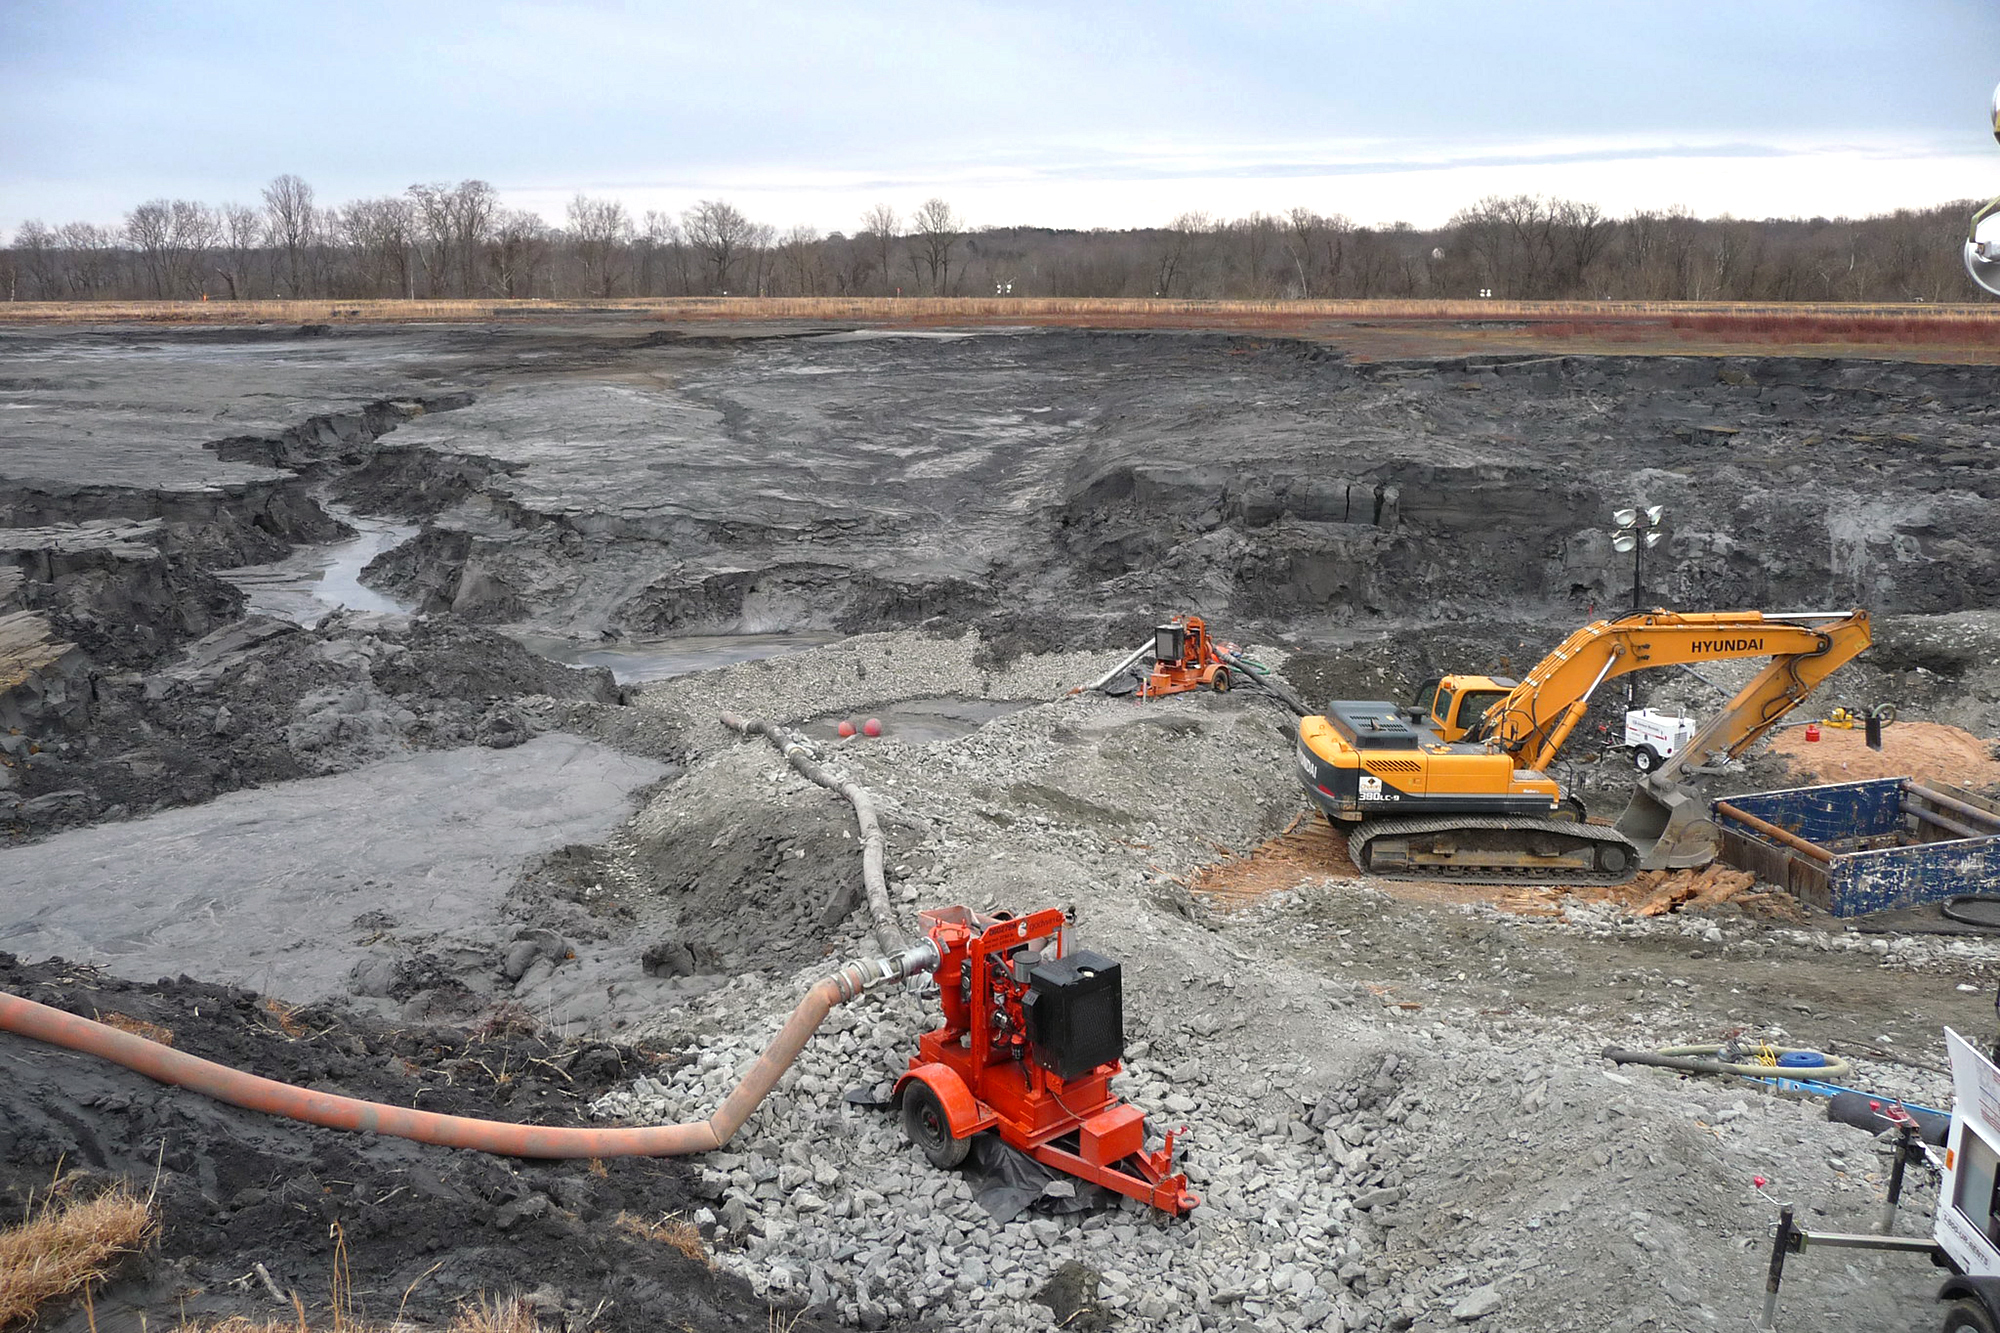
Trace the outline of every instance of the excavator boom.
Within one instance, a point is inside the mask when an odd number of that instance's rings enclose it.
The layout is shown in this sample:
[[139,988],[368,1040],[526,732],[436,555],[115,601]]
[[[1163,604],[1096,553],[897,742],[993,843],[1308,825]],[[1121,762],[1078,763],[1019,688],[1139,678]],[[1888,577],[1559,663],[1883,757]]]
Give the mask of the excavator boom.
[[1760,612],[1683,613],[1658,610],[1590,624],[1576,631],[1483,716],[1470,738],[1498,743],[1528,769],[1546,770],[1583,716],[1591,695],[1604,681],[1645,668],[1744,658],[1772,658],[1767,667],[1696,740],[1726,740],[1732,757],[1804,699],[1823,677],[1870,644],[1866,611],[1768,614]]
[[1691,768],[1718,765],[1741,754],[1798,706],[1829,674],[1867,648],[1872,640],[1867,613],[1858,609],[1837,618],[1824,620],[1813,629],[1825,646],[1775,657],[1663,766],[1640,782],[1616,828],[1641,849],[1640,869],[1684,868],[1708,864],[1720,850],[1719,835],[1708,815],[1707,804],[1678,781]]
[[[1445,676],[1420,707],[1340,700],[1299,723],[1297,760],[1308,794],[1329,818],[1352,826],[1349,842],[1357,864],[1380,873],[1493,881],[1614,882],[1640,869],[1706,864],[1718,847],[1704,804],[1674,783],[1690,766],[1733,758],[1805,700],[1824,678],[1870,644],[1869,617],[1859,609],[1846,612],[1640,612],[1589,624],[1571,635],[1518,682],[1475,676]],[[1581,807],[1546,772],[1586,713],[1591,696],[1607,680],[1645,668],[1747,658],[1770,659],[1758,675],[1661,770],[1643,783],[1615,829],[1583,823]]]

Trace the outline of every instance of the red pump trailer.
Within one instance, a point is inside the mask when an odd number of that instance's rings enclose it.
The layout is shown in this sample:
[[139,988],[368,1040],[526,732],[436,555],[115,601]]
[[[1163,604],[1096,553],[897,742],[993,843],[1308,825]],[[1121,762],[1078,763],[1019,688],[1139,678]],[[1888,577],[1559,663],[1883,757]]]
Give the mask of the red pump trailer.
[[1144,1112],[1111,1093],[1110,1080],[1122,1069],[1123,1037],[1120,965],[1088,950],[1070,951],[1065,913],[1049,908],[1017,918],[1003,912],[987,918],[962,906],[923,911],[918,919],[941,959],[932,973],[940,992],[944,1023],[919,1039],[919,1051],[894,1088],[905,1133],[935,1166],[952,1167],[966,1159],[973,1136],[992,1129],[1005,1143],[1057,1170],[1112,1189],[1179,1217],[1198,1205],[1184,1174],[1173,1170],[1174,1132],[1154,1151],[1145,1150]]

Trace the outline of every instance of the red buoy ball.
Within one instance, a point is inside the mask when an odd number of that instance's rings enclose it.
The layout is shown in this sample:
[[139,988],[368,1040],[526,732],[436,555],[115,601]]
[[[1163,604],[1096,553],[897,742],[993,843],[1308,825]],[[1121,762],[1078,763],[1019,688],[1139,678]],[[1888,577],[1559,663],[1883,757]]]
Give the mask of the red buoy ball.
[[879,737],[882,733],[883,727],[879,719],[871,717],[864,722],[862,729],[864,734],[869,737]]
[[850,720],[842,720],[837,727],[837,735],[843,739],[853,737],[856,733],[856,725]]

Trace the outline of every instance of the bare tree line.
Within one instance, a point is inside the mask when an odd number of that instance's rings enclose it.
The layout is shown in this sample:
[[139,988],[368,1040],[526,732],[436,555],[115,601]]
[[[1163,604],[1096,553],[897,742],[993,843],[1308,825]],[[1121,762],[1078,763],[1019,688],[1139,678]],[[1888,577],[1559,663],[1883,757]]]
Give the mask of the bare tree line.
[[1699,219],[1682,208],[1611,217],[1591,203],[1533,196],[1489,197],[1461,210],[1442,228],[1370,227],[1304,207],[1228,220],[1190,211],[1157,228],[1076,231],[1029,227],[971,227],[945,199],[928,199],[906,218],[886,202],[868,209],[852,234],[755,222],[727,200],[704,200],[677,214],[650,211],[635,217],[619,200],[576,195],[560,228],[529,211],[504,209],[486,181],[418,184],[399,194],[323,207],[306,180],[286,174],[270,182],[257,205],[157,199],[134,206],[119,225],[23,223],[0,257],[0,291],[8,300],[342,298],[992,295],[1225,299],[1418,298],[1950,301],[1979,299],[1959,270],[1958,251],[1969,201],[1853,219]]

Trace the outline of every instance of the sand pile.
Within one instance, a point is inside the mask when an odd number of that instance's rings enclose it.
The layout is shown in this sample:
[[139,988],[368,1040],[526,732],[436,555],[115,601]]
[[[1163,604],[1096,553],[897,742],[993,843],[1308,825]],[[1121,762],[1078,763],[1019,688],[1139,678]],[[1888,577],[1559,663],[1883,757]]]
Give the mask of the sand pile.
[[1924,781],[1942,781],[1973,789],[2000,786],[2000,762],[1994,758],[1995,742],[1955,727],[1932,722],[1897,721],[1884,729],[1882,751],[1868,750],[1863,729],[1843,730],[1821,725],[1818,742],[1807,741],[1804,727],[1786,727],[1773,738],[1770,748],[1786,757],[1797,774],[1812,781],[1841,782],[1908,776]]

